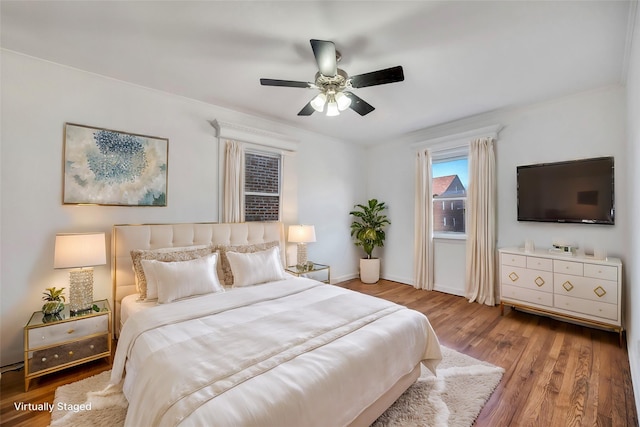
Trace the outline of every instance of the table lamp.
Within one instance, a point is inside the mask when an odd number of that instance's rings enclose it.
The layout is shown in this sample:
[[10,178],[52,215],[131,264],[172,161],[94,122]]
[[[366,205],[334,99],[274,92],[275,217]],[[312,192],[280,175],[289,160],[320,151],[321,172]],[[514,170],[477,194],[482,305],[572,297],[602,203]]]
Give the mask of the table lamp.
[[93,266],[106,265],[106,246],[105,233],[83,233],[79,234],[57,234],[55,240],[54,269],[70,269],[69,303],[70,313],[76,313],[91,310],[93,303]]
[[316,242],[315,229],[313,225],[289,225],[288,241],[290,242],[297,243],[297,267],[305,266],[307,263],[307,243]]

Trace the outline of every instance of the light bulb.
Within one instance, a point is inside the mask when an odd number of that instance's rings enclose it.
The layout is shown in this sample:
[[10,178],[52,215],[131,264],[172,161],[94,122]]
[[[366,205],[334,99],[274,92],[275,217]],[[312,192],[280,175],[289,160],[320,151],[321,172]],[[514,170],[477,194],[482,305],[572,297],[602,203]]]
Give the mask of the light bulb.
[[325,94],[323,93],[319,93],[310,103],[313,108],[318,112],[322,112],[324,110],[324,106],[326,102],[327,98]]
[[337,92],[335,95],[335,99],[339,110],[342,111],[346,110],[350,106],[351,102],[351,98],[341,92]]
[[338,109],[338,104],[334,101],[335,102],[331,102],[327,103],[327,110],[326,115],[329,116],[336,116],[340,114],[339,107]]

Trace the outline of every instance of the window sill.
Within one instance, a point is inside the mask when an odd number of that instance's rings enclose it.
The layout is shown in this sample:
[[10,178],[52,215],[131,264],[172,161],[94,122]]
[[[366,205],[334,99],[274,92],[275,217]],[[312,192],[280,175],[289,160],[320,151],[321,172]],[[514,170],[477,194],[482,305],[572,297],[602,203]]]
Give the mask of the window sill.
[[458,240],[462,241],[467,239],[467,235],[462,233],[434,233],[433,235],[433,239],[438,240]]

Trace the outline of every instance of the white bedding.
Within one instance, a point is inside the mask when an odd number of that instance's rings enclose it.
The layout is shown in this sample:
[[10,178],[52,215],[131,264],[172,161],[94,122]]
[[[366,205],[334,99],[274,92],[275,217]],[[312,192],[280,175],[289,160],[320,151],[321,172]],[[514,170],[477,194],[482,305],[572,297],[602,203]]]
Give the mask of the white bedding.
[[433,371],[441,358],[437,337],[424,315],[383,300],[304,278],[292,278],[285,280],[159,305],[130,314],[122,330],[113,367],[111,383],[119,383],[126,367],[123,389],[130,403],[126,421],[129,426],[149,425],[268,426],[344,426],[354,420],[362,410],[375,401],[401,377],[407,374],[421,361]]
[[119,330],[121,330],[123,325],[129,317],[138,312],[151,307],[155,307],[158,303],[155,301],[144,301],[140,300],[140,294],[138,293],[128,295],[122,299],[121,303],[120,314],[120,325]]

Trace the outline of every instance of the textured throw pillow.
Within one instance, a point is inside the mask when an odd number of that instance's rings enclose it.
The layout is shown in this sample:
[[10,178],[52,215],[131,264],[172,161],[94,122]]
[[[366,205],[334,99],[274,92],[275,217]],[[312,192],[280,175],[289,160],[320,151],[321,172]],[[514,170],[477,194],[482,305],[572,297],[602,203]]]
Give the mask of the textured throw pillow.
[[251,253],[226,252],[233,274],[233,287],[241,287],[264,283],[277,280],[282,280],[286,278],[284,270],[281,263],[279,247],[277,246],[267,250]]
[[154,284],[157,288],[158,298],[158,303],[169,303],[177,300],[194,296],[217,292],[225,292],[217,277],[216,267],[218,256],[217,252],[202,257],[187,261],[165,262],[154,260],[141,260],[141,264],[144,270],[149,288]]
[[218,245],[214,248],[220,252],[220,258],[218,264],[218,275],[222,284],[225,286],[232,286],[234,282],[234,278],[232,270],[228,260],[227,254],[228,252],[241,253],[253,253],[280,246],[278,240],[264,243],[248,245]]
[[135,281],[137,290],[140,295],[140,300],[154,299],[158,296],[150,297],[147,294],[147,285],[144,271],[141,264],[141,260],[155,260],[163,262],[173,262],[190,260],[202,257],[215,252],[215,248],[211,245],[201,245],[199,246],[181,247],[165,248],[153,250],[132,250],[131,252]]

